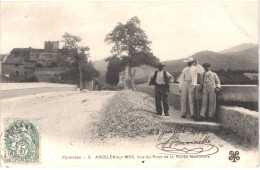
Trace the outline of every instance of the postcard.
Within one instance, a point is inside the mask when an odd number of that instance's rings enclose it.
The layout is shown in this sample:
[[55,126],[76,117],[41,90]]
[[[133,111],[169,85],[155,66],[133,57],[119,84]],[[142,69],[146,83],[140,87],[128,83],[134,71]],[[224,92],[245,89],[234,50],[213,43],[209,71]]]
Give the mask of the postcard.
[[0,142],[0,167],[127,167],[138,168],[142,167],[169,168],[196,167],[231,167],[235,168],[246,167],[259,167],[259,115],[258,110],[259,88],[258,83],[259,79],[258,8],[258,1],[223,1],[219,2],[207,1],[80,1],[26,1],[14,2],[0,1],[0,8],[0,79]]

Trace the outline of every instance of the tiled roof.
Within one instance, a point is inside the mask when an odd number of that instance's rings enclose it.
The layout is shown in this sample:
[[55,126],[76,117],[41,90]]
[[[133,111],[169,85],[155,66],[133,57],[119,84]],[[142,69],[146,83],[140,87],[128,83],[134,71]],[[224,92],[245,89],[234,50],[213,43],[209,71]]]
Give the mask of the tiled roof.
[[5,54],[0,54],[0,61],[3,61],[4,59],[7,55]]
[[[11,52],[10,51],[10,56],[7,57],[4,63],[9,64],[22,64],[25,62],[23,61],[29,62],[30,60],[30,52],[34,52],[38,53],[45,52],[53,52],[52,50],[44,49],[25,48],[13,48]],[[55,52],[57,52],[61,53],[63,49],[59,49],[55,50]],[[68,51],[66,52],[68,52],[72,51],[70,50]]]
[[[50,52],[54,50],[45,49],[42,49],[28,48],[13,48],[11,52],[9,53],[22,53],[37,52]],[[60,52],[64,49],[56,49],[54,51]],[[73,50],[66,50],[69,52],[73,52]]]
[[48,51],[44,49],[40,49],[28,48],[13,48],[13,50],[9,53],[22,53],[37,52],[43,52]]
[[21,57],[17,57],[7,56],[7,57],[4,63],[7,64],[23,64],[23,60],[24,61]]

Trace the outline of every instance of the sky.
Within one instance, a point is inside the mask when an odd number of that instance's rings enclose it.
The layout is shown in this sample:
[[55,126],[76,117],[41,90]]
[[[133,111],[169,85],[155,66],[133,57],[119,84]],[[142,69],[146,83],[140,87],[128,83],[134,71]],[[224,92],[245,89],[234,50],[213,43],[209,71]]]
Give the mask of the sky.
[[44,41],[53,41],[62,40],[62,35],[67,32],[80,36],[84,45],[89,46],[92,61],[109,57],[112,46],[104,42],[105,36],[112,31],[118,22],[125,23],[132,17],[137,16],[141,22],[141,27],[147,35],[149,40],[152,41],[151,47],[152,51],[161,61],[174,60],[187,57],[197,52],[207,50],[218,52],[243,43],[258,43],[258,1],[250,2],[235,1],[223,2],[190,2],[186,1],[180,2],[173,2],[169,1],[161,2],[117,2],[92,2],[30,2],[0,2],[0,54],[8,53],[14,48],[44,48]]

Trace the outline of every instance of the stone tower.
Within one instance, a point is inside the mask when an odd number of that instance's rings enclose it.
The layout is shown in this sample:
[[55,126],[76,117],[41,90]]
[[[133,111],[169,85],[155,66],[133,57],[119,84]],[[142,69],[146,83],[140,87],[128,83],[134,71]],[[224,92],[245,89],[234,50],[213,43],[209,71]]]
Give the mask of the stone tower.
[[47,50],[55,50],[59,49],[59,41],[45,41],[44,45],[44,49]]

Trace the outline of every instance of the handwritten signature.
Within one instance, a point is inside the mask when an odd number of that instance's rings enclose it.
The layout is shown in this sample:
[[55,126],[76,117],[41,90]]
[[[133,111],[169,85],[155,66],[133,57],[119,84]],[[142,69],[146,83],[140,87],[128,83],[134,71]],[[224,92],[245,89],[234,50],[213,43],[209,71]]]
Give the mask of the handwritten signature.
[[[160,150],[165,152],[164,154],[186,155],[211,155],[215,154],[219,151],[218,147],[212,144],[211,137],[207,132],[201,131],[196,131],[196,133],[189,128],[188,128],[181,125],[175,128],[172,132],[171,136],[163,140],[165,137],[166,132],[164,130],[162,133],[158,138],[158,141],[162,141],[160,143],[155,146]],[[203,137],[198,140],[193,139],[181,140],[181,139],[180,135],[184,135],[184,133],[191,132],[188,134],[192,134],[193,136],[197,135],[201,135],[201,137]]]

